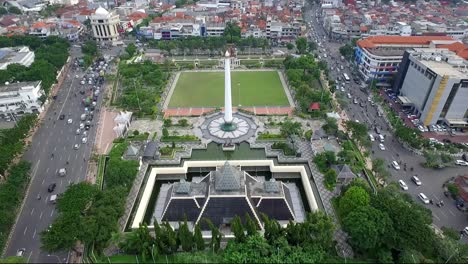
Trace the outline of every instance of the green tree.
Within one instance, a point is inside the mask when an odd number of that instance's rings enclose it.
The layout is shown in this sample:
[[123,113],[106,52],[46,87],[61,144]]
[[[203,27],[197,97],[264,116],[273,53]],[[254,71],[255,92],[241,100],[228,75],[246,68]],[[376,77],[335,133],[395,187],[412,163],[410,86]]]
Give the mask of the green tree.
[[444,235],[449,238],[454,240],[458,240],[460,239],[460,235],[458,231],[450,227],[442,226],[441,229],[442,230]]
[[163,138],[167,138],[169,136],[169,132],[168,132],[167,128],[163,127],[162,132]]
[[0,7],[0,15],[4,15],[8,13],[7,9],[3,7]]
[[191,252],[193,247],[194,247],[193,236],[189,229],[186,218],[185,218],[183,223],[181,224],[179,224],[178,237],[180,245],[181,243],[182,249],[186,252]]
[[279,238],[283,237],[284,233],[282,228],[279,223],[275,220],[269,219],[269,217],[265,214],[261,213],[261,217],[264,224],[264,230],[265,228],[264,235],[265,239],[267,239],[268,243],[272,245],[276,244]]
[[59,212],[64,213],[74,212],[79,213],[83,211],[90,206],[94,198],[98,192],[98,190],[95,185],[93,185],[87,182],[81,182],[79,183],[70,185],[67,190],[67,191],[62,194],[58,200],[56,206]]
[[258,233],[257,228],[257,224],[255,222],[248,213],[246,213],[245,218],[245,228],[248,236],[250,236],[254,235]]
[[362,252],[368,252],[371,250],[380,248],[390,242],[393,242],[394,230],[390,219],[387,214],[369,206],[361,206],[350,212],[343,220],[343,227],[350,237],[350,242],[353,248],[360,250]]
[[327,186],[331,189],[333,189],[335,187],[337,178],[337,174],[335,170],[331,169],[329,169],[324,175],[325,182],[326,186]]
[[367,193],[365,189],[362,188],[357,186],[352,186],[354,187],[349,188],[340,199],[339,202],[339,212],[342,217],[346,217],[349,213],[354,211],[360,207],[364,207],[369,205],[370,203],[370,198],[369,193]]
[[447,189],[452,196],[452,197],[456,198],[459,194],[459,190],[457,185],[453,183],[449,183],[445,186],[447,186]]
[[346,44],[338,49],[341,55],[349,59],[350,57],[351,59],[354,54],[354,49],[351,45],[347,44]]
[[150,234],[148,227],[144,224],[140,224],[139,228],[133,231],[126,235],[124,241],[120,244],[120,248],[127,253],[132,254],[142,255],[144,259],[152,254],[151,250],[154,243],[154,239]]
[[241,221],[240,217],[236,215],[231,222],[231,229],[235,237],[235,241],[241,243],[245,241],[245,235],[244,228]]
[[333,118],[326,118],[325,123],[322,127],[322,128],[327,134],[332,135],[336,135],[338,131],[338,127],[337,120]]
[[96,56],[98,52],[97,44],[96,42],[92,40],[88,40],[82,45],[82,49],[81,47],[83,53],[92,56]]
[[188,120],[186,119],[181,119],[178,121],[178,125],[182,127],[187,127],[188,125]]
[[288,50],[292,50],[294,47],[295,46],[291,43],[287,43],[286,47],[287,47]]
[[296,47],[299,53],[301,54],[305,54],[307,50],[307,39],[303,37],[300,37],[296,39]]
[[130,43],[125,49],[125,51],[130,55],[128,56],[132,57],[136,54],[137,50],[137,48],[135,44],[134,43]]
[[280,129],[282,135],[286,137],[289,137],[293,135],[302,135],[302,130],[301,123],[297,122],[294,122],[288,119],[289,120],[284,121]]
[[224,35],[229,43],[235,43],[239,41],[241,37],[241,30],[239,26],[235,23],[231,22],[227,22],[225,27],[224,34]]
[[196,250],[201,251],[203,251],[205,248],[205,242],[202,236],[202,234],[200,226],[198,224],[195,226],[194,233],[194,239]]

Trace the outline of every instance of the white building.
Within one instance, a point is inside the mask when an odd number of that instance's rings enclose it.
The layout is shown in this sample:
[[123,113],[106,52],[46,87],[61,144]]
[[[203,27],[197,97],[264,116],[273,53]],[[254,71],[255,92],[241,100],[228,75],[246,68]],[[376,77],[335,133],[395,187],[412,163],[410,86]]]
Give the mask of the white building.
[[7,117],[13,114],[15,115],[27,113],[42,112],[42,108],[41,103],[39,99],[43,94],[41,87],[41,81],[36,81],[32,82],[27,82],[13,83],[11,84],[7,83],[0,87],[0,116]]
[[468,127],[468,61],[457,55],[453,52],[446,49],[416,49],[407,51],[402,62],[400,77],[401,81],[396,83],[396,90],[399,92],[401,101],[403,106],[410,107],[413,111],[426,126],[438,123],[444,123],[452,127]]
[[15,47],[1,48],[0,51],[0,70],[4,70],[8,68],[6,67],[11,64],[19,64],[28,67],[34,62],[35,56],[34,52],[29,50],[30,49],[26,46],[18,46],[20,47]]
[[120,22],[119,16],[108,11],[102,7],[98,7],[94,14],[90,16],[90,19],[94,38],[98,41],[111,41],[113,42],[119,40],[119,34],[118,29]]
[[75,5],[79,3],[79,0],[49,0],[50,5],[51,4],[68,5]]

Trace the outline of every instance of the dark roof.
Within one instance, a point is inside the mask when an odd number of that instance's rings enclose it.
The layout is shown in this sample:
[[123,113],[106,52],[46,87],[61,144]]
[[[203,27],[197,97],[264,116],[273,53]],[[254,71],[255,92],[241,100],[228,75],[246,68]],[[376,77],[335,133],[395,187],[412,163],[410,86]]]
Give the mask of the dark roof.
[[347,164],[343,164],[345,165],[338,166],[334,168],[337,172],[337,179],[352,179],[357,177],[352,171],[348,165]]
[[218,170],[216,171],[215,176],[215,190],[220,191],[228,191],[239,190],[241,187],[240,181],[240,177],[242,173],[240,170],[238,170],[232,166],[226,161],[224,165]]
[[188,194],[190,191],[190,187],[191,183],[187,182],[183,179],[181,179],[180,182],[175,184],[175,192],[179,194]]
[[158,148],[158,146],[157,142],[153,141],[151,141],[146,144],[146,147],[143,154],[143,157],[154,157],[156,152],[157,152]]
[[127,148],[126,152],[126,156],[137,156],[139,151],[139,148],[137,146],[131,145]]
[[280,183],[275,180],[276,179],[272,178],[268,181],[265,181],[264,184],[265,191],[269,193],[278,193],[280,191],[279,186]]
[[320,138],[326,137],[326,135],[325,131],[321,128],[316,130],[313,133],[312,139],[315,140],[322,139]]

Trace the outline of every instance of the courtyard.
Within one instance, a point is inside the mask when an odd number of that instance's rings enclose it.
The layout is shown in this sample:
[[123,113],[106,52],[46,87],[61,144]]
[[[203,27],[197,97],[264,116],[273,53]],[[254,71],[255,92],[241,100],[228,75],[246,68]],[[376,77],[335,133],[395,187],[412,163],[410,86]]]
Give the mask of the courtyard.
[[[232,102],[233,106],[290,106],[278,72],[276,71],[232,71]],[[169,108],[180,107],[220,107],[224,105],[224,71],[217,71],[215,72],[181,72],[176,84],[168,106]]]

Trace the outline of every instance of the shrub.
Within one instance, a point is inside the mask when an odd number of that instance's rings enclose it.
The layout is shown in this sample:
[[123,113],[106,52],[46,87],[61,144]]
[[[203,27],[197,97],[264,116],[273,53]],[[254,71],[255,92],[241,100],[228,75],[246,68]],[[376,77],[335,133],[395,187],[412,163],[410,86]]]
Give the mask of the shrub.
[[134,130],[133,133],[134,137],[135,136],[139,135],[139,131],[138,130]]

